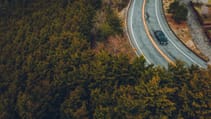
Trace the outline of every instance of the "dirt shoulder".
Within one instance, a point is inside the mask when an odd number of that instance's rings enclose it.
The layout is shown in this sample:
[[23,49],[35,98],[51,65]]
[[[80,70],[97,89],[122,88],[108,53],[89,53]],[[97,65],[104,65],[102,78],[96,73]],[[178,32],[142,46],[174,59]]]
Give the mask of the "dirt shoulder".
[[97,51],[104,50],[111,54],[116,55],[123,54],[128,56],[131,61],[136,57],[135,53],[131,47],[127,38],[126,37],[116,36],[112,36],[108,38],[107,41],[103,42],[97,42],[96,46],[97,45],[98,46],[94,49]]
[[183,22],[179,24],[176,23],[172,18],[172,14],[169,14],[167,11],[169,7],[169,5],[175,0],[163,0],[163,5],[164,11],[167,21],[169,25],[172,30],[181,41],[182,43],[186,45],[186,47],[193,51],[194,53],[204,60],[207,61],[209,60],[208,57],[203,54],[197,47],[194,43],[192,39],[191,33],[189,28],[187,22]]

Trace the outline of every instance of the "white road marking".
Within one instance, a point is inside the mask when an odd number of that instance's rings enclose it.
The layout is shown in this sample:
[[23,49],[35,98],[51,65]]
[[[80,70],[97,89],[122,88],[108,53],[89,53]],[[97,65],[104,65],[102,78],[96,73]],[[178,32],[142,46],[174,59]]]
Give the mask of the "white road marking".
[[148,58],[144,55],[143,51],[140,49],[135,36],[134,33],[132,25],[133,24],[133,20],[132,19],[134,15],[134,6],[135,2],[133,0],[132,7],[132,11],[131,20],[131,24],[130,24],[132,36],[138,49],[142,54],[146,60],[147,62],[147,63],[151,64],[151,63]]
[[181,53],[193,62],[201,67],[203,67],[201,65],[196,62],[190,57],[187,55],[180,49],[175,45],[177,44],[174,44],[172,40],[171,41],[171,37],[170,39],[169,37],[162,26],[159,19],[158,14],[157,8],[158,2],[158,0],[154,0],[157,2],[155,2],[155,6],[156,16],[159,24],[161,28],[164,33],[168,38],[170,42],[174,45],[175,48],[178,49],[179,52]]
[[[129,16],[128,18],[129,14],[128,16],[131,5],[132,1],[131,3],[132,0],[130,0],[129,3],[128,7],[127,8],[127,14],[126,12],[127,15],[125,20],[126,28],[126,33],[129,39],[129,42],[133,49],[137,49],[134,47],[134,45],[131,40],[130,38],[128,24],[128,20]],[[138,56],[139,58],[139,55],[137,51],[138,50],[134,50],[137,57]]]
[[148,37],[152,44],[155,48],[165,60],[169,63],[173,65],[175,65],[175,63],[166,55],[165,54],[165,53],[161,51],[161,50],[157,45],[151,35],[149,31],[148,27],[146,23],[145,16],[145,12],[146,0],[142,0],[144,1],[142,5],[142,17],[144,28]]

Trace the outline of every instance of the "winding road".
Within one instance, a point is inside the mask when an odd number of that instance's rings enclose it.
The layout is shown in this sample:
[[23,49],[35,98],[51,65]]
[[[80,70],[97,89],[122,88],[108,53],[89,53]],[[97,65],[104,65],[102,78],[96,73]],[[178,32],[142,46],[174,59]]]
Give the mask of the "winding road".
[[[127,27],[130,40],[131,44],[136,50],[136,54],[139,56],[143,55],[146,60],[148,64],[153,64],[162,66],[167,67],[169,63],[174,64],[175,60],[180,60],[186,62],[186,64],[190,66],[190,65],[194,64],[199,66],[203,68],[207,68],[207,63],[201,59],[184,46],[171,31],[167,23],[164,14],[163,16],[162,1],[160,0],[132,0],[128,11],[127,23]],[[169,42],[170,43],[166,46],[161,46],[157,41],[154,35],[154,30],[159,30],[163,31],[167,38]]]

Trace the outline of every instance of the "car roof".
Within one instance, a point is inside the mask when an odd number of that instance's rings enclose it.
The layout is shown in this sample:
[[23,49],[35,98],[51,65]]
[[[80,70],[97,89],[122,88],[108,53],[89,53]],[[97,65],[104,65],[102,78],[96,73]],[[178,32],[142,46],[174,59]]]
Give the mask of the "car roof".
[[160,39],[158,40],[165,41],[166,43],[167,39],[162,31],[155,31],[156,36]]

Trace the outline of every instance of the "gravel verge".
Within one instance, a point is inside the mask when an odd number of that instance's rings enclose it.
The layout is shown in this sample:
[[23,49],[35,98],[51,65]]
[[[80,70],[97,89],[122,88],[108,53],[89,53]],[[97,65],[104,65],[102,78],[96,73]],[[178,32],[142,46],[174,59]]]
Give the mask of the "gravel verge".
[[211,46],[209,42],[209,40],[205,34],[197,18],[197,16],[195,12],[194,12],[192,7],[189,4],[191,0],[182,0],[183,4],[184,3],[189,7],[187,7],[189,12],[188,15],[187,20],[188,26],[189,26],[192,37],[195,44],[201,52],[209,58],[208,64],[211,65]]

